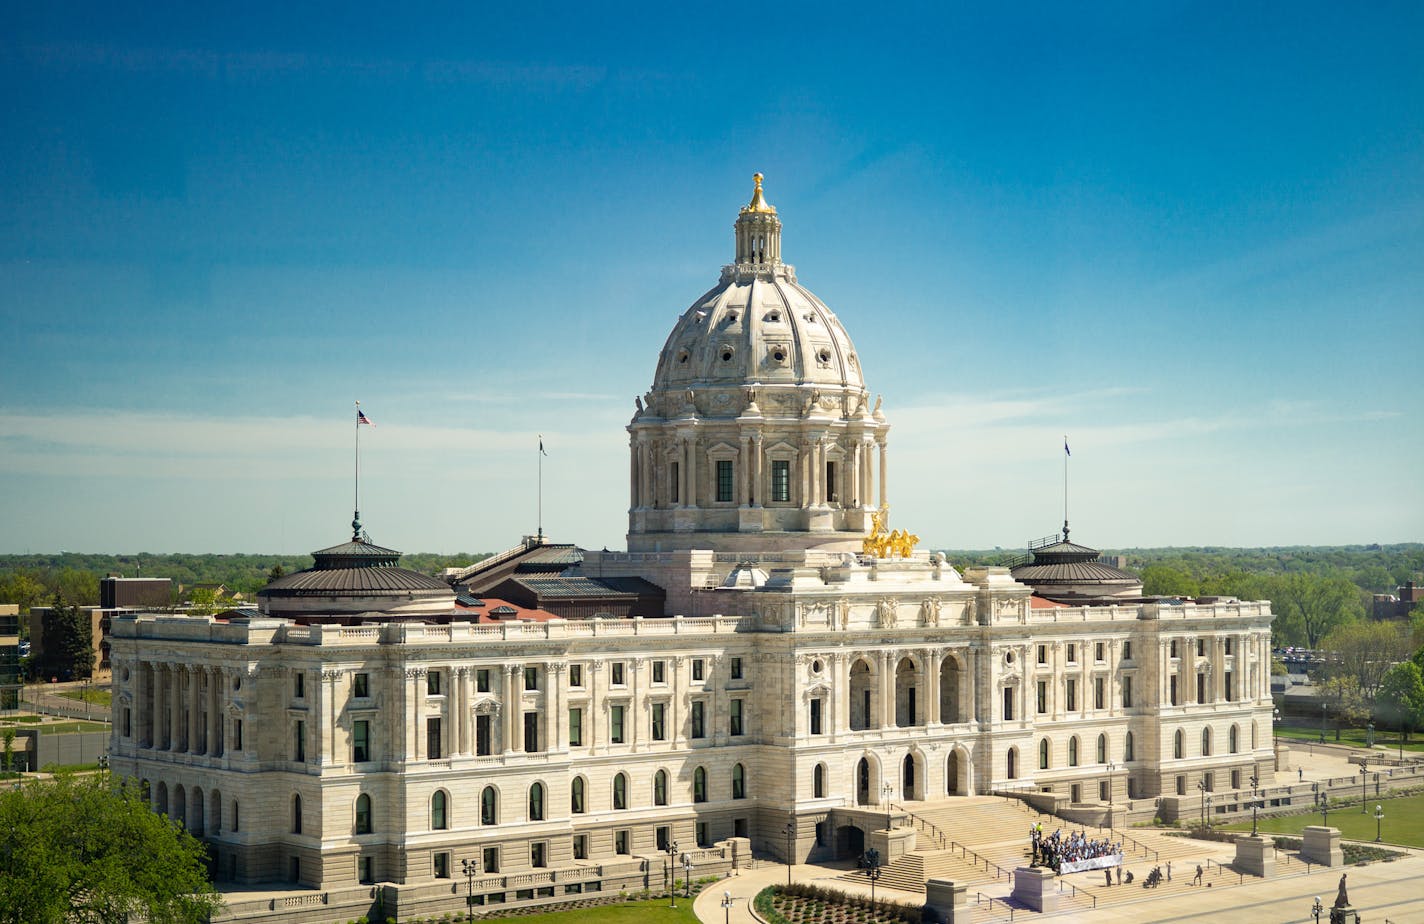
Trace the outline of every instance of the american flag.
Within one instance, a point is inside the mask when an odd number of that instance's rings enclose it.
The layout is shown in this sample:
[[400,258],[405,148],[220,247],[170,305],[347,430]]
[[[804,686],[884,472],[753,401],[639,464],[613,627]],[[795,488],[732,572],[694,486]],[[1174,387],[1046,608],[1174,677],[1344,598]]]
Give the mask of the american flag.
[[361,409],[357,408],[357,426],[364,424],[374,427],[376,425],[371,421],[370,421]]

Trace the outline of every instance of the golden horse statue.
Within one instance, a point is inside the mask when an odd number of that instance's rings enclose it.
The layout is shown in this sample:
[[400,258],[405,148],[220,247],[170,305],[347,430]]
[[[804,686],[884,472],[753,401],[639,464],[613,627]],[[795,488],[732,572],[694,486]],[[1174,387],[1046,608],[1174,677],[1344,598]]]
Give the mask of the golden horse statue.
[[888,522],[889,510],[888,506],[872,513],[870,533],[864,538],[862,546],[863,554],[869,557],[882,558],[896,557],[907,558],[911,556],[916,545],[919,541],[919,536],[899,529],[886,533],[885,528]]

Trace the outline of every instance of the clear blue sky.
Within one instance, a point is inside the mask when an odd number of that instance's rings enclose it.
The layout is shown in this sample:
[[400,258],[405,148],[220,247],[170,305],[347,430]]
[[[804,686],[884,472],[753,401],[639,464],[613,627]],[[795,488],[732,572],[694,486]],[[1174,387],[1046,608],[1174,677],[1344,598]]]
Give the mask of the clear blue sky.
[[1424,540],[1424,7],[1417,3],[761,5],[455,4],[396,12],[374,5],[51,3],[8,5],[0,49],[0,550],[301,552],[342,540],[351,509],[352,400],[360,399],[378,428],[363,431],[363,516],[375,541],[411,551],[494,551],[535,530],[535,434],[545,434],[544,527],[556,539],[621,548],[626,525],[626,424],[673,322],[732,256],[731,224],[759,169],[784,222],[784,256],[845,322],[890,419],[894,519],[936,547],[1011,547],[1055,530],[1062,518],[1062,436],[1071,440],[1073,536],[1096,546],[1311,544]]

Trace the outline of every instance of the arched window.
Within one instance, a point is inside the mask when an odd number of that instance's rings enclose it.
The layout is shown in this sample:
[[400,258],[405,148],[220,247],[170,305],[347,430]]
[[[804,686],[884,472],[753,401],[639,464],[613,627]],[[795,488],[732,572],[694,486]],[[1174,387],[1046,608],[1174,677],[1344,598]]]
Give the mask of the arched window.
[[1251,747],[1254,751],[1258,747],[1257,730],[1257,724],[1253,721],[1251,725]]
[[1046,770],[1050,768],[1050,741],[1046,738],[1042,738],[1039,743],[1039,766],[1041,770]]
[[822,799],[825,795],[825,775],[826,769],[824,764],[817,764],[813,771],[813,797]]
[[294,834],[302,834],[302,800],[300,794],[294,794],[291,801],[292,812],[291,829]]
[[696,803],[703,803],[707,801],[707,787],[706,772],[705,768],[699,766],[694,770],[693,779],[693,801]]
[[1017,779],[1017,748],[1011,747],[1008,751],[1006,757],[1006,776],[1010,779]]
[[1096,754],[1096,762],[1099,764],[1105,764],[1108,760],[1107,749],[1108,751],[1107,739],[1105,734],[1100,734],[1097,739]]
[[528,817],[530,821],[542,821],[544,817],[544,803],[545,791],[542,782],[535,782],[530,786],[528,797]]
[[732,769],[732,799],[744,799],[746,796],[746,786],[745,767],[740,763],[736,763]]
[[494,787],[488,786],[481,791],[481,825],[493,825],[497,823],[497,793]]
[[1069,738],[1068,747],[1068,762],[1069,766],[1079,766],[1079,740],[1077,736],[1073,736]]
[[1210,727],[1202,729],[1201,744],[1201,756],[1210,756],[1212,744],[1211,731]]
[[1230,728],[1229,733],[1229,751],[1233,754],[1238,753],[1239,749],[1239,729],[1237,725],[1233,724]]
[[1175,732],[1174,743],[1174,757],[1181,760],[1184,756],[1185,746],[1185,739],[1183,730],[1179,729]]
[[668,804],[668,776],[665,770],[660,769],[654,774],[653,799],[655,805],[664,806]]
[[362,793],[357,797],[355,808],[355,834],[370,834],[372,830],[371,803],[369,795]]
[[431,825],[431,830],[444,830],[448,828],[448,815],[447,810],[448,798],[446,792],[438,789],[432,796],[430,805]]
[[1135,756],[1134,737],[1132,732],[1128,731],[1125,736],[1124,749],[1124,761],[1135,761]]
[[571,811],[575,814],[581,814],[586,812],[586,783],[584,778],[580,776],[573,778],[571,786]]
[[627,809],[627,776],[622,773],[618,773],[613,780],[613,809],[618,810]]

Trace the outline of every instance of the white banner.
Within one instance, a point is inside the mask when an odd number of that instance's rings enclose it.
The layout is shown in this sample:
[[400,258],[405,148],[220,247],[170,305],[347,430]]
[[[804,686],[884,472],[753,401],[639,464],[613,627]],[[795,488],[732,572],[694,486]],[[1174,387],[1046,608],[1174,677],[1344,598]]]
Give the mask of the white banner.
[[1060,864],[1059,870],[1060,874],[1065,874],[1083,871],[1113,867],[1122,865],[1123,855],[1119,853],[1111,855],[1090,858],[1074,861],[1065,861]]

